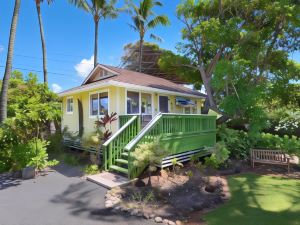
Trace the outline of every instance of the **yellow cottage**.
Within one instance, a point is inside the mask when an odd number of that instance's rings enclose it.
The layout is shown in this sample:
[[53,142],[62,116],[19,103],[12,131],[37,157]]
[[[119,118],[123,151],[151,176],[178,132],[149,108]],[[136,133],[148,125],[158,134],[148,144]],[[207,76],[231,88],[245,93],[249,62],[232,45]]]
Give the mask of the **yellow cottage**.
[[162,159],[162,167],[172,165],[171,160],[175,158],[182,162],[190,160],[191,156],[195,154],[200,154],[206,155],[210,153],[206,147],[213,147],[216,141],[216,116],[200,115],[205,95],[165,79],[110,66],[98,64],[80,86],[64,91],[58,95],[62,98],[63,106],[62,128],[68,127],[69,130],[75,132],[82,131],[86,134],[95,131],[95,121],[107,114],[117,113],[118,121],[112,124],[112,135],[103,144],[101,148],[83,148],[80,142],[64,140],[67,146],[96,153],[101,156],[102,165],[105,170],[116,171],[124,174],[130,178],[134,178],[140,175],[145,167],[137,167],[133,165],[132,153],[139,144],[153,142],[159,138],[160,146],[168,151],[168,156]]
[[[142,120],[144,125],[149,122],[152,118],[160,112],[165,113],[192,114],[200,114],[202,105],[204,101],[205,95],[185,87],[165,79],[137,72],[127,70],[106,65],[98,64],[85,79],[82,85],[59,93],[59,95],[62,99],[63,110],[62,123],[62,128],[67,127],[72,132],[77,132],[82,128],[85,134],[95,131],[95,121],[101,116],[115,112],[119,115],[127,115],[138,114],[142,116]],[[112,127],[113,134],[119,129],[119,122],[115,122]]]

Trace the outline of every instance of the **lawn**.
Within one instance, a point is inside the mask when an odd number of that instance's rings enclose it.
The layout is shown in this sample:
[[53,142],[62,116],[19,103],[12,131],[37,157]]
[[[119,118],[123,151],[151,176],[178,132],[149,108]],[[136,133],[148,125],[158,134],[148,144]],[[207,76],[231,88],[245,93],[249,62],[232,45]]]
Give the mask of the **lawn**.
[[215,210],[205,215],[204,219],[207,221],[208,225],[300,225],[300,180],[280,178],[278,177],[262,176],[251,174],[244,174],[242,175],[229,177],[229,184],[232,196],[231,200]]

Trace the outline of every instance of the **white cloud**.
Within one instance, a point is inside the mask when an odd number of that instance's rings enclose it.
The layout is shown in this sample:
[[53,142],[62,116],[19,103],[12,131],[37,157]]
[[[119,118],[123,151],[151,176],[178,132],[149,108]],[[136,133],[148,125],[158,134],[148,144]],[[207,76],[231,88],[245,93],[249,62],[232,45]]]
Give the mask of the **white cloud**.
[[62,87],[57,84],[53,83],[52,86],[52,88],[53,92],[58,93],[62,91]]
[[4,49],[4,46],[2,45],[0,45],[0,53],[2,53]]
[[74,67],[77,72],[77,73],[79,76],[84,78],[88,76],[88,75],[92,70],[93,68],[94,56],[90,56],[92,57],[89,59],[82,59],[80,63],[76,64],[75,67]]

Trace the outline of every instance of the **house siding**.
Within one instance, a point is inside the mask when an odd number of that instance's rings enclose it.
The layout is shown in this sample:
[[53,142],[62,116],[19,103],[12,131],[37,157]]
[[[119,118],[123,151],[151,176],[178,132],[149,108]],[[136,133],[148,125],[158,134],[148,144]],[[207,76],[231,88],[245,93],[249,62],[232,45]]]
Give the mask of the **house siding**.
[[[127,89],[123,87],[109,86],[110,87],[100,88],[89,91],[62,97],[62,107],[63,111],[62,124],[62,129],[67,126],[69,131],[74,132],[79,132],[79,121],[78,100],[82,101],[83,111],[83,123],[84,133],[87,134],[91,133],[95,131],[95,122],[97,119],[97,117],[91,117],[89,110],[90,110],[89,101],[90,93],[105,91],[108,90],[109,102],[109,114],[115,112],[119,115],[126,114],[126,95]],[[168,96],[169,100],[169,109],[171,113],[184,113],[182,107],[176,106],[176,97],[181,95],[175,95],[177,96],[163,94],[161,95]],[[159,97],[160,93],[151,93],[153,98],[153,112],[155,116],[159,111]],[[69,115],[66,111],[67,98],[73,96],[73,113]],[[197,102],[197,112],[199,115],[204,100],[200,98],[189,98]],[[118,120],[112,124],[111,129],[113,133],[117,131],[118,127]],[[136,91],[134,90],[128,89],[129,91]]]

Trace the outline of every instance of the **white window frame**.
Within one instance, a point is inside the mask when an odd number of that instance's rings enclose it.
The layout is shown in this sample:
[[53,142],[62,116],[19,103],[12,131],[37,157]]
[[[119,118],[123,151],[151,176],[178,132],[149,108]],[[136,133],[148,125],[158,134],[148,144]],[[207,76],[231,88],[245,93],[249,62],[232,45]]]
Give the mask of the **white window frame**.
[[141,98],[142,94],[150,94],[151,96],[151,105],[152,109],[151,110],[151,114],[142,114],[145,115],[152,115],[153,117],[154,113],[154,108],[155,110],[154,103],[154,93],[152,92],[148,92],[132,89],[125,89],[125,114],[127,115],[131,115],[133,114],[128,114],[127,109],[127,93],[130,92],[135,92],[139,94],[139,110],[138,114],[141,114],[141,106],[142,108],[141,102],[142,104]]
[[[74,100],[73,96],[70,96],[66,98],[66,114],[71,114],[69,115],[73,114],[74,110]],[[71,99],[72,99],[72,111],[68,111],[68,100]]]
[[108,95],[108,114],[110,114],[110,94],[109,89],[105,89],[100,91],[89,92],[89,118],[92,119],[104,117],[104,115],[99,115],[99,95],[98,98],[98,108],[97,106],[98,110],[98,115],[91,115],[91,95],[98,94],[98,95],[102,93],[107,93]]

